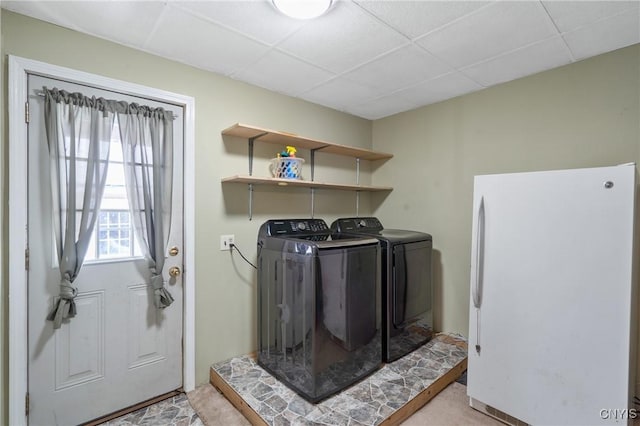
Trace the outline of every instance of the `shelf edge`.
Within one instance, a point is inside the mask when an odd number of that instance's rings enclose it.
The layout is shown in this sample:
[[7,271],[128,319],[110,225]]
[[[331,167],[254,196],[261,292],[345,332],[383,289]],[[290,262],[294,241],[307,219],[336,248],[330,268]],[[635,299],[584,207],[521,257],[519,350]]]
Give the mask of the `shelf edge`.
[[[221,134],[237,137],[246,138],[250,138],[257,137],[256,141],[273,144],[302,143],[305,149],[313,149],[322,152],[364,159],[370,161],[393,158],[393,154],[375,151],[369,149],[333,143],[309,138],[292,133],[284,132],[241,123],[237,123],[221,131]],[[279,141],[264,139],[265,136],[275,136]],[[249,132],[254,136],[248,136]]]
[[352,191],[377,192],[392,191],[393,187],[384,186],[368,185],[343,184],[323,182],[298,180],[279,179],[275,178],[247,176],[241,175],[235,175],[233,176],[225,177],[221,179],[221,183],[257,184],[258,185],[285,186],[309,188],[315,188],[339,190]]

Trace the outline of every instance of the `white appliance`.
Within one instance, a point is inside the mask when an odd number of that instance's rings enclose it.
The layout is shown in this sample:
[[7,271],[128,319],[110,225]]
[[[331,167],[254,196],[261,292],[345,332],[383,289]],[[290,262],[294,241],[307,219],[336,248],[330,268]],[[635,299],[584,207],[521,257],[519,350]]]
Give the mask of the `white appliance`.
[[635,385],[636,287],[633,271],[634,219],[636,183],[635,164],[622,166],[542,172],[476,176],[474,183],[468,376],[468,395],[473,407],[509,423],[523,422],[538,425],[564,425],[625,424],[634,417],[640,417],[640,406],[634,406],[632,399]]

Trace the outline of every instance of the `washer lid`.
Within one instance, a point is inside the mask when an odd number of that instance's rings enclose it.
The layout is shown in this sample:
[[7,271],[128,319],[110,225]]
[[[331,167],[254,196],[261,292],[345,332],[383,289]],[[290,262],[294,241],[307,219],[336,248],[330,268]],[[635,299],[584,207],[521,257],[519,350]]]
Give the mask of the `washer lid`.
[[391,243],[403,243],[421,241],[432,241],[432,236],[429,234],[417,231],[406,230],[392,229],[384,229],[376,233],[368,234],[359,234],[362,235],[369,235],[374,236],[379,239],[387,241]]
[[371,217],[365,217],[363,218],[342,218],[338,219],[332,223],[331,228],[334,235],[349,236],[370,236],[392,244],[421,241],[432,241],[432,235],[417,231],[394,229],[385,229],[377,218]]

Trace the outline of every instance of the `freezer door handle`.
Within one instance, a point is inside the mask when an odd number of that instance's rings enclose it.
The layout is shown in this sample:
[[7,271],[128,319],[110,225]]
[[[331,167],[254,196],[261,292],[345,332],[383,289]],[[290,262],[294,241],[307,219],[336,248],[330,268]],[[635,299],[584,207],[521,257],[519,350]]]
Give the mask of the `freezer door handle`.
[[480,354],[481,347],[480,344],[480,309],[482,300],[484,256],[485,238],[485,214],[484,197],[481,197],[477,218],[476,229],[476,257],[475,280],[474,284],[472,287],[472,295],[474,306],[476,309],[476,342],[475,347],[477,354]]
[[479,309],[481,305],[483,277],[484,251],[485,218],[484,196],[482,197],[480,203],[477,217],[476,240],[476,257],[475,280],[472,290],[473,303],[475,308]]

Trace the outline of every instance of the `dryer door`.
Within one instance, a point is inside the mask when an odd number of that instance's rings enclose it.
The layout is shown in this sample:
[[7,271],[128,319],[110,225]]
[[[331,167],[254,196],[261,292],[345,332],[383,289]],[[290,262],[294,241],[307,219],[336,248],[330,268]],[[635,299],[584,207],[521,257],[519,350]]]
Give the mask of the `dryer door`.
[[379,278],[379,253],[377,240],[371,240],[374,244],[320,250],[318,258],[317,290],[319,299],[316,307],[323,324],[335,340],[347,351],[353,351],[369,343],[375,336],[377,329],[376,307],[377,303],[377,285]]
[[407,325],[422,314],[431,309],[431,246],[431,241],[423,241],[414,243],[400,244],[393,246],[393,282],[392,295],[393,311],[392,315],[394,327],[401,328]]

